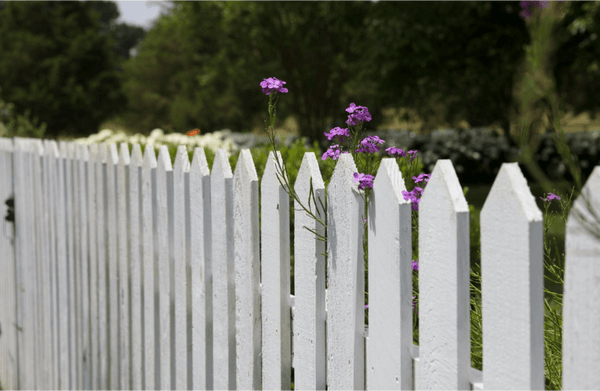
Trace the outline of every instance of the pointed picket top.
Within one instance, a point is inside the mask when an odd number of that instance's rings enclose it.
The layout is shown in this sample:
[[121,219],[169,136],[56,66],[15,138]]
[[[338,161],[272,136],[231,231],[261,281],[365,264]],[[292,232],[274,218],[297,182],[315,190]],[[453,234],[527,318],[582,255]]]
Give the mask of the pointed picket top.
[[229,178],[233,178],[233,176],[227,152],[224,148],[218,149],[213,162],[212,172],[212,176],[216,175],[220,177]]
[[89,144],[89,161],[95,163],[97,160],[99,153],[99,147],[97,143],[94,142]]
[[130,163],[130,155],[128,147],[128,143],[123,142],[121,143],[120,143],[119,164],[123,166],[128,166]]
[[446,158],[437,161],[429,181],[419,185],[424,189],[419,206],[419,328],[419,363],[416,373],[416,382],[421,389],[469,389],[470,349],[470,329],[469,284],[470,280],[469,243],[469,209],[457,176],[451,161]]
[[[281,183],[285,188],[285,183],[286,171],[282,156],[280,152],[276,150],[277,156],[270,150],[267,160],[261,181],[261,186],[264,186],[265,181],[274,181],[274,186],[280,186],[279,178],[281,179]],[[276,156],[284,171],[281,172],[275,156]]]
[[165,171],[172,171],[172,164],[170,156],[168,150],[167,146],[164,145],[160,146],[157,162],[157,166],[160,170],[161,167],[163,167]]
[[111,143],[108,147],[107,163],[112,163],[112,165],[118,165],[119,159],[119,155],[116,144],[115,143]]
[[226,150],[220,147],[215,156],[210,179],[211,205],[211,238],[213,281],[213,329],[213,370],[214,389],[236,389],[236,372],[235,329],[235,290],[233,217],[232,213],[233,195],[232,173]]
[[78,159],[79,159],[85,162],[90,161],[90,152],[87,144],[80,144],[79,147],[79,155]]
[[568,217],[565,230],[565,245],[566,259],[565,266],[563,308],[563,389],[600,389],[600,332],[600,308],[598,304],[600,300],[600,237],[598,237],[600,220],[600,166],[596,166],[583,187],[580,195],[574,202]]
[[248,149],[241,149],[240,153],[233,178],[235,182],[236,175],[238,176],[238,180],[245,182],[258,181],[258,177],[257,174],[250,150]]
[[481,260],[483,327],[483,383],[486,389],[542,389],[544,385],[544,317],[543,286],[543,217],[517,163],[503,163],[481,211]]
[[241,149],[233,177],[233,205],[234,227],[235,277],[236,340],[249,342],[244,344],[240,343],[236,344],[237,366],[237,378],[236,382],[238,389],[260,389],[262,384],[261,352],[261,310],[260,291],[256,288],[260,287],[260,253],[259,248],[260,234],[257,228],[259,223],[258,186],[258,178],[252,157],[249,149]]
[[363,229],[364,203],[359,191],[357,182],[353,182],[353,175],[357,169],[351,154],[343,154],[339,157],[328,187],[328,252],[327,279],[328,283],[327,306],[328,310],[327,327],[327,381],[330,389],[364,389],[365,370],[364,363],[364,279]]
[[193,158],[191,164],[190,171],[191,173],[198,172],[200,173],[200,176],[205,176],[210,175],[210,168],[209,168],[204,149],[197,146],[194,150]]
[[189,172],[190,166],[189,157],[188,155],[186,146],[180,145],[177,150],[177,151],[174,164],[174,171],[178,171],[180,170],[184,172]]
[[[290,319],[283,314],[288,314],[290,306],[290,279],[281,277],[290,275],[289,195],[281,185],[277,178],[279,171],[275,156],[283,167],[283,160],[279,151],[275,153],[270,150],[261,182],[261,237],[262,243],[273,243],[269,245],[263,245],[261,250],[262,290],[262,331],[263,389],[289,389],[291,385],[291,344]],[[281,177],[281,182],[285,186],[285,181]]]
[[43,153],[44,149],[43,143],[41,139],[33,139],[31,140],[32,152],[33,152],[40,156],[42,156],[44,152]]
[[192,241],[190,246],[191,256],[191,295],[192,320],[191,353],[194,366],[191,389],[213,389],[212,383],[212,343],[213,337],[212,328],[208,326],[208,321],[212,326],[212,294],[210,281],[212,281],[211,248],[212,239],[211,234],[210,172],[203,147],[195,147],[190,169],[190,236]]
[[105,143],[100,143],[98,146],[98,154],[97,158],[99,163],[108,163],[108,145]]
[[144,151],[143,165],[144,169],[149,169],[156,168],[157,166],[157,161],[156,154],[154,148],[152,144],[147,144]]
[[[294,252],[294,275],[295,307],[293,311],[294,329],[306,331],[293,334],[295,380],[294,384],[297,389],[325,389],[326,384],[325,317],[325,257],[320,254],[325,252],[325,243],[321,241],[304,226],[325,236],[323,228],[294,200],[295,219],[294,224],[294,239],[295,243]],[[327,219],[326,212],[319,201],[325,206],[325,185],[314,152],[305,152],[294,186],[295,191],[304,206],[318,217],[317,206],[320,213],[320,218],[325,224]],[[311,179],[316,204],[311,200],[309,205],[309,196]]]
[[131,153],[131,159],[130,163],[133,163],[134,166],[138,167],[142,165],[143,163],[143,159],[140,145],[137,143],[133,145]]
[[412,338],[413,332],[412,317],[412,281],[411,258],[412,254],[411,229],[411,204],[401,196],[406,188],[395,158],[383,158],[373,182],[373,190],[369,198],[368,224],[369,228],[368,238],[369,264],[369,336],[366,343],[367,355],[367,389],[412,389],[413,372],[412,367]]

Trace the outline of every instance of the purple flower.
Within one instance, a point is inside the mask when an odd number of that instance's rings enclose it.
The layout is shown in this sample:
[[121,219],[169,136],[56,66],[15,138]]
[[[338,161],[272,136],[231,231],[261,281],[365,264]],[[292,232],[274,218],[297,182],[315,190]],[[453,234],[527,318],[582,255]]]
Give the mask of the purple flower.
[[[341,151],[340,146],[337,144],[333,144],[322,156],[322,160],[326,160],[328,158],[326,157],[330,157],[334,160],[336,160],[339,158]],[[349,152],[345,152],[343,153],[347,153]]]
[[417,183],[423,181],[428,182],[430,178],[431,174],[425,174],[421,173],[418,177],[412,177],[415,183]]
[[368,123],[372,119],[367,107],[358,106],[353,103],[345,110],[350,113],[346,122],[346,124],[352,126],[356,125],[361,122],[367,121]]
[[332,129],[331,128],[330,133],[325,132],[325,134],[330,142],[334,137],[338,137],[341,143],[342,142],[344,141],[344,137],[350,137],[349,132],[350,131],[346,128],[345,128],[336,127]]
[[391,148],[387,148],[386,151],[390,156],[394,157],[394,155],[397,157],[405,157],[406,159],[407,155],[406,152],[402,149],[394,147],[389,147]]
[[402,190],[403,198],[406,200],[410,200],[412,204],[412,209],[417,211],[418,209],[418,203],[420,202],[419,193],[423,193],[423,188],[419,187],[416,186],[411,192],[403,191]]
[[381,140],[378,136],[369,136],[367,137],[361,141],[361,146],[354,152],[361,153],[359,152],[368,153],[372,153],[380,151],[379,150],[379,146],[376,144],[383,144],[385,140]]
[[548,202],[554,199],[556,199],[560,200],[561,198],[558,196],[552,193],[548,193],[548,194],[547,198],[544,198],[540,197],[543,201]]
[[354,175],[354,182],[360,182],[359,185],[359,189],[365,189],[366,187],[373,188],[373,182],[374,176],[361,173],[360,174],[355,172]]
[[365,304],[365,309],[368,309],[369,307],[368,303],[366,306]]
[[410,154],[410,158],[409,160],[410,162],[414,161],[414,160],[416,157],[416,155],[418,151],[416,150],[411,150],[413,151],[409,151],[406,153]]
[[263,80],[260,84],[263,94],[270,95],[271,93],[275,93],[279,92],[283,93],[287,93],[288,89],[282,86],[287,83],[276,78],[263,79]]
[[419,269],[418,264],[418,260],[414,259],[413,261],[412,259],[412,270],[414,271],[418,271]]
[[529,20],[531,17],[533,8],[536,7],[540,10],[543,8],[547,8],[548,7],[550,2],[548,1],[521,1],[520,4],[522,10],[519,15],[527,20]]

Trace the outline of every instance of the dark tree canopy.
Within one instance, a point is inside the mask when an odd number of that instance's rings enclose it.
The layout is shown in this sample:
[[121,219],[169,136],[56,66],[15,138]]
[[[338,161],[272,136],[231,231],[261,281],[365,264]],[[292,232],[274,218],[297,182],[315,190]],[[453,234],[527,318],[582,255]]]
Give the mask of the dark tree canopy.
[[14,103],[17,113],[30,109],[32,114],[48,125],[46,136],[53,137],[61,133],[81,135],[96,131],[100,123],[123,107],[125,103],[117,71],[118,59],[112,51],[113,38],[99,35],[100,25],[88,2],[8,2],[0,11],[0,79],[2,83],[2,100]]

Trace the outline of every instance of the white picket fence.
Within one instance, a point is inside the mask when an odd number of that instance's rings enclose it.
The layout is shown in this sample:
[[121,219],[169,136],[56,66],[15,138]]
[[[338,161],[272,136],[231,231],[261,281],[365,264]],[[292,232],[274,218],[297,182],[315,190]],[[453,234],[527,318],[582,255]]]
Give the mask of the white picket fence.
[[[419,301],[420,347],[412,344],[411,205],[401,197],[405,185],[395,159],[383,159],[376,177],[369,210],[369,330],[364,326],[363,203],[352,177],[356,167],[350,155],[341,155],[328,187],[327,246],[303,227],[324,231],[295,204],[295,297],[290,295],[289,198],[278,182],[271,152],[260,186],[250,151],[242,150],[233,175],[225,150],[217,151],[211,174],[203,150],[196,147],[191,165],[185,147],[179,147],[173,169],[164,145],[156,158],[153,148],[133,147],[131,157],[126,145],[90,145],[16,138],[0,140],[0,201],[15,195],[16,221],[13,239],[12,224],[5,222],[0,244],[0,380],[4,389],[289,389],[293,367],[296,389],[544,389],[542,217],[517,163],[503,163],[481,213],[481,253],[483,321],[483,373],[470,367],[469,278],[469,210],[451,161],[438,160],[419,207]],[[600,244],[570,214],[566,230],[566,264],[563,319],[563,389],[600,389]],[[295,186],[301,200],[307,200],[311,178],[316,196],[324,202],[324,185],[314,153],[305,153]],[[597,209],[600,204],[600,166],[595,168],[584,189]],[[573,206],[589,217],[580,198]],[[259,231],[259,192],[261,197],[262,227]],[[327,270],[322,254],[329,252]]]

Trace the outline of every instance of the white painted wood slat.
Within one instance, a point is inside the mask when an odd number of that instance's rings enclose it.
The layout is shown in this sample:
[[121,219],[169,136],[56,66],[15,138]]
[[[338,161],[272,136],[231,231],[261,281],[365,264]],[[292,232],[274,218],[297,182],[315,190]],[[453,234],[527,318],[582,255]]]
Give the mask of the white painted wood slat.
[[188,390],[187,377],[187,306],[186,245],[186,232],[185,227],[186,223],[185,176],[189,171],[190,165],[186,147],[178,146],[173,173],[173,206],[174,210],[173,219],[174,238],[173,245],[174,289],[175,331],[175,370],[176,390]]
[[[263,388],[268,390],[289,389],[291,385],[291,341],[290,318],[290,259],[289,226],[289,196],[282,186],[277,178],[278,168],[275,161],[275,155],[270,151],[261,184],[261,222],[262,260],[261,264],[262,278],[262,310],[263,326],[262,331],[263,347],[262,351],[263,367]],[[282,162],[281,154],[277,151],[277,159]]]
[[260,237],[257,227],[259,220],[258,212],[259,208],[258,179],[250,151],[244,148],[240,153],[233,177],[233,199],[235,278],[236,340],[240,342],[236,346],[237,388],[258,390],[262,388],[261,345],[261,317],[260,274],[261,270],[259,241]]
[[[295,303],[293,326],[294,387],[298,390],[324,390],[326,385],[326,346],[325,277],[325,256],[326,244],[304,227],[325,236],[325,228],[312,217],[294,200],[295,219],[294,224],[294,238],[295,242],[294,253],[294,281]],[[302,203],[306,207],[324,223],[328,220],[324,208],[326,203],[325,194],[325,187],[314,152],[305,153],[294,185],[294,189]],[[308,203],[312,179],[313,192],[310,205]]]
[[369,307],[368,311],[369,327],[369,336],[366,342],[367,355],[366,376],[367,389],[374,390],[411,389],[413,385],[412,366],[412,262],[412,236],[411,203],[403,198],[402,193],[406,188],[396,160],[391,158],[383,158],[373,184],[368,214],[369,236]]
[[544,346],[543,333],[544,329],[542,227],[542,215],[517,163],[503,163],[481,211],[481,251],[483,354],[483,382],[485,389],[544,389]]
[[131,355],[130,332],[129,314],[130,286],[130,275],[129,271],[130,265],[129,231],[128,227],[129,221],[128,217],[129,213],[129,177],[130,157],[127,143],[121,143],[117,169],[117,208],[118,242],[119,306],[119,326],[120,330],[119,347],[119,356],[121,376],[120,381],[120,385],[121,389],[131,389]]
[[144,331],[143,354],[144,366],[143,389],[148,390],[158,389],[159,382],[158,359],[158,350],[157,346],[159,331],[156,326],[158,317],[158,302],[155,292],[155,280],[158,276],[156,271],[157,265],[157,238],[154,234],[156,227],[155,221],[157,201],[156,182],[156,172],[157,162],[153,145],[147,145],[144,151],[144,157],[141,176],[142,182],[142,223],[143,245],[143,271]]
[[100,220],[97,214],[97,202],[102,202],[102,199],[96,191],[97,187],[97,162],[99,150],[96,143],[89,144],[89,156],[87,164],[87,187],[88,199],[87,210],[88,220],[89,266],[90,334],[89,344],[90,386],[91,389],[100,389],[99,368],[99,329],[98,316],[99,312],[98,299],[98,251],[97,220]]
[[174,358],[171,354],[171,294],[172,290],[171,283],[171,267],[169,233],[169,190],[172,186],[172,166],[167,147],[163,145],[159,151],[156,173],[157,202],[156,213],[157,218],[156,223],[157,230],[155,236],[158,242],[158,277],[159,299],[159,334],[160,342],[158,355],[160,362],[160,384],[156,384],[157,388],[171,390],[172,386],[172,377],[171,362]]
[[600,389],[600,309],[600,244],[598,215],[600,217],[600,166],[596,166],[583,187],[582,192],[573,203],[566,225],[566,239],[565,248],[567,261],[565,267],[565,280],[563,304],[563,343],[562,348],[563,390],[589,390]]
[[109,389],[111,384],[110,379],[112,368],[109,364],[110,357],[109,334],[110,330],[108,306],[109,299],[108,294],[108,278],[109,274],[108,267],[108,257],[110,253],[109,245],[108,224],[108,155],[108,147],[105,142],[98,145],[98,153],[96,161],[96,191],[98,195],[97,208],[97,229],[98,255],[97,259],[98,283],[98,325],[99,329],[98,348],[98,355],[99,389]]
[[213,325],[212,288],[212,261],[211,210],[211,176],[203,148],[195,148],[190,170],[190,213],[191,247],[192,323],[192,358],[193,368],[192,389],[213,389]]
[[129,255],[130,263],[130,275],[131,323],[130,327],[131,335],[131,387],[135,390],[142,390],[142,372],[143,368],[142,363],[142,336],[143,321],[142,314],[142,296],[141,273],[141,226],[140,222],[141,214],[141,205],[140,201],[141,191],[141,174],[142,156],[140,147],[137,143],[133,145],[131,158],[129,166],[129,203],[128,207],[129,211],[129,233],[130,251]]
[[419,389],[435,389],[469,390],[470,347],[470,318],[469,283],[470,279],[469,236],[469,209],[457,176],[450,160],[438,160],[422,196],[419,208],[419,338],[420,359],[416,381]]
[[119,347],[121,338],[120,335],[119,308],[119,285],[120,283],[118,265],[118,222],[117,217],[118,213],[117,209],[118,193],[117,172],[119,159],[116,145],[112,143],[108,146],[106,167],[107,191],[107,208],[105,212],[108,216],[106,229],[108,245],[107,261],[108,263],[108,308],[109,330],[108,339],[110,347],[109,368],[109,389],[115,389],[122,388],[121,383],[121,364]]
[[328,187],[328,222],[327,309],[327,379],[328,387],[332,389],[364,389],[364,278],[363,227],[364,203],[358,189],[358,183],[353,182],[353,175],[357,170],[351,154],[341,154],[337,162]]
[[79,213],[80,257],[79,264],[80,266],[78,278],[80,282],[80,308],[81,314],[80,318],[81,324],[80,353],[79,360],[81,361],[82,381],[82,389],[90,389],[90,338],[89,275],[89,264],[88,221],[87,216],[88,206],[88,198],[87,185],[88,177],[87,168],[89,160],[89,152],[86,144],[76,144],[77,151],[78,177]]
[[236,389],[236,360],[235,317],[234,253],[233,206],[233,177],[226,150],[222,147],[216,153],[212,169],[211,180],[211,202],[213,281],[213,305],[216,310],[213,313],[213,319],[214,385],[215,390]]

